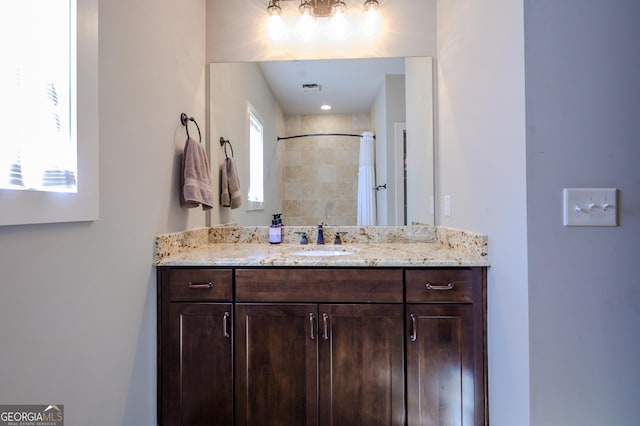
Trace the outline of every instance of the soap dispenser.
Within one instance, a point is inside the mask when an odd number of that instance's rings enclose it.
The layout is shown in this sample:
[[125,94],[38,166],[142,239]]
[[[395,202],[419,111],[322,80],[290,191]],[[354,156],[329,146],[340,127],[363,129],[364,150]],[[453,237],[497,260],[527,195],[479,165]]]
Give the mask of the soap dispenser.
[[269,228],[269,242],[272,244],[277,244],[281,243],[282,239],[282,227],[281,214],[273,214],[272,222]]

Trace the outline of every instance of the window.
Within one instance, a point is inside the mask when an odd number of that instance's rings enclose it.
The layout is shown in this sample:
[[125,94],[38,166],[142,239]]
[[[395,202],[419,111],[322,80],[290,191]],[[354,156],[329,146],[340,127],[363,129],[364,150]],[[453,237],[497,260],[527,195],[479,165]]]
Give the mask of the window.
[[75,83],[72,79],[71,69],[74,64],[72,53],[73,41],[71,35],[71,0],[23,0],[5,3],[0,8],[0,26],[3,63],[0,67],[0,118],[3,122],[3,135],[0,141],[0,188],[5,189],[65,192],[76,192],[77,158],[75,123],[71,112],[75,108],[73,94]]
[[7,225],[97,220],[99,188],[98,181],[98,129],[98,0],[21,0],[0,3],[0,50],[4,59],[0,64],[0,203],[0,225]]
[[262,210],[264,199],[263,170],[263,128],[262,121],[253,107],[249,104],[248,111],[249,145],[249,182],[248,199],[249,203],[248,210]]

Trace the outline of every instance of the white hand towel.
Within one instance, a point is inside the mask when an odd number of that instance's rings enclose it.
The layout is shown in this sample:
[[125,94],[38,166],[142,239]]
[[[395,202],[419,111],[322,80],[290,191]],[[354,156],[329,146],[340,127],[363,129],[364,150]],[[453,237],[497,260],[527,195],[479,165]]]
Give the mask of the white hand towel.
[[214,198],[212,184],[206,152],[202,144],[188,138],[185,144],[182,160],[181,189],[181,206],[191,208],[201,205],[203,210],[207,210],[212,208]]

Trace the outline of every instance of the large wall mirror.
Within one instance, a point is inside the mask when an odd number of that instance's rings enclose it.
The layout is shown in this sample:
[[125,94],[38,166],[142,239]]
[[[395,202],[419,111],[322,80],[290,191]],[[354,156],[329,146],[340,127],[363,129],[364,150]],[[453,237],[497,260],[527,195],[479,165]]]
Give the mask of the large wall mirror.
[[[282,213],[284,225],[314,225],[320,223],[343,226],[358,224],[358,201],[370,197],[375,207],[375,225],[400,225],[415,222],[434,224],[433,85],[433,63],[430,57],[393,58],[217,63],[209,64],[209,136],[214,187],[220,188],[220,170],[226,156],[232,155],[237,168],[243,197],[242,206],[235,209],[219,206],[210,212],[210,224],[231,223],[247,226],[270,224],[272,213]],[[357,177],[367,166],[361,157],[361,145],[367,143],[361,135],[366,132],[375,135],[372,164],[375,178],[364,188]],[[263,143],[261,156],[249,142],[257,119]],[[262,177],[263,199],[248,200],[249,187],[256,198],[257,176]],[[220,146],[220,138],[228,140],[230,145]],[[319,109],[323,105],[331,105],[329,110]]]

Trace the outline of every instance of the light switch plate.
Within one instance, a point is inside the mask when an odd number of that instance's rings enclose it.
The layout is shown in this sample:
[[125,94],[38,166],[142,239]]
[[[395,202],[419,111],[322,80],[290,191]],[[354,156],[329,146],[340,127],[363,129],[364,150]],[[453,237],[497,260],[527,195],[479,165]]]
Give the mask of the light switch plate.
[[564,226],[617,226],[617,213],[618,209],[617,202],[617,189],[613,188],[566,188],[562,191],[564,200],[563,205]]
[[444,216],[447,217],[451,217],[451,196],[449,195],[445,195],[443,198],[443,204]]

